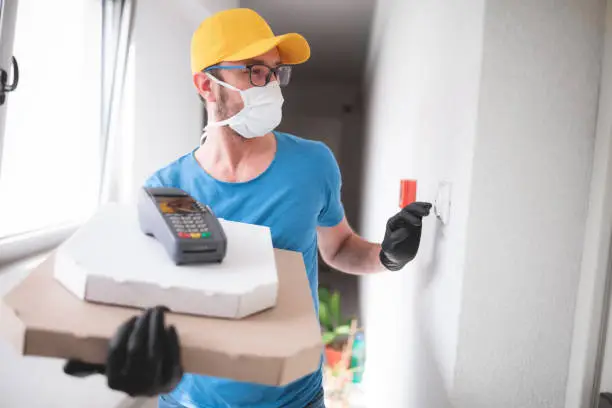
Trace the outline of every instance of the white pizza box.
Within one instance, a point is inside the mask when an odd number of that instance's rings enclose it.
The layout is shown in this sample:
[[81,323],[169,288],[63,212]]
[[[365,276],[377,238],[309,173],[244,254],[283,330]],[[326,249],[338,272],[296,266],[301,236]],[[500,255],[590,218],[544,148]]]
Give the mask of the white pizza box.
[[164,305],[174,312],[205,316],[238,319],[275,306],[278,292],[278,277],[270,230],[264,226],[220,220],[227,237],[227,254],[222,263],[175,265],[161,244],[155,238],[145,235],[140,229],[136,206],[112,203],[104,206],[85,224],[57,249],[54,267],[54,276],[59,282],[80,299],[92,302],[141,308]]

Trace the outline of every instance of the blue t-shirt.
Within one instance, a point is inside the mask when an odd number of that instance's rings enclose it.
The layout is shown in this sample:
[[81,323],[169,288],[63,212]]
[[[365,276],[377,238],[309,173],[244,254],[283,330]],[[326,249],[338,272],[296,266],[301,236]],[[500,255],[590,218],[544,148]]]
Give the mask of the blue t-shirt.
[[[247,182],[230,183],[217,180],[202,169],[191,152],[155,173],[145,184],[150,187],[177,187],[187,192],[200,202],[208,204],[218,217],[229,220],[267,226],[271,229],[273,247],[302,252],[308,279],[315,307],[318,311],[318,260],[316,227],[321,226],[329,227],[337,225],[345,216],[340,197],[341,177],[337,163],[330,149],[324,143],[302,139],[285,133],[274,132],[277,142],[276,154],[271,164],[261,175]],[[302,408],[317,395],[322,385],[322,373],[318,371],[284,387],[272,387],[186,373],[175,390],[171,393],[171,397],[186,407],[211,408],[264,408],[279,407]]]

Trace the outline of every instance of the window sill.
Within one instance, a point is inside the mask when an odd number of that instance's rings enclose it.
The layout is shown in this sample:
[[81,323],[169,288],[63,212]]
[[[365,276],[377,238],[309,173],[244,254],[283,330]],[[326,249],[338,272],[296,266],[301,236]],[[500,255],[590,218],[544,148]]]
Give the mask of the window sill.
[[18,235],[11,237],[0,239],[0,267],[9,263],[16,262],[53,249],[75,232],[79,224],[71,223],[52,228]]

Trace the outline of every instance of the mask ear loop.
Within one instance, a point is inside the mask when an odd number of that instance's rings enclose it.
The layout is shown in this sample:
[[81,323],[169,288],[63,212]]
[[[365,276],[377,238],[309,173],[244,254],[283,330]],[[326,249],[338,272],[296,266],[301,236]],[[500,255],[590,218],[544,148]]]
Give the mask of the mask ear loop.
[[241,90],[225,82],[220,80],[208,72],[205,72],[205,73],[211,80],[224,87],[231,89],[235,91],[241,92]]

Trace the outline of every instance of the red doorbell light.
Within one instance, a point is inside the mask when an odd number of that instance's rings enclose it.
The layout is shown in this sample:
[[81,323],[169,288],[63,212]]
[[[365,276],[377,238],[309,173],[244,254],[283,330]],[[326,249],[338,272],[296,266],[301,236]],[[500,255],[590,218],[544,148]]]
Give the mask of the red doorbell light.
[[416,201],[417,185],[417,180],[407,179],[401,179],[400,182],[400,208],[403,208],[412,203]]

